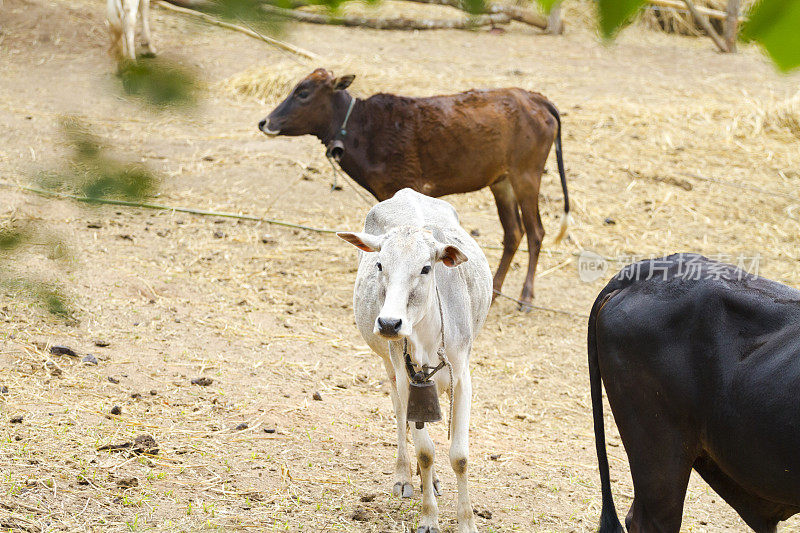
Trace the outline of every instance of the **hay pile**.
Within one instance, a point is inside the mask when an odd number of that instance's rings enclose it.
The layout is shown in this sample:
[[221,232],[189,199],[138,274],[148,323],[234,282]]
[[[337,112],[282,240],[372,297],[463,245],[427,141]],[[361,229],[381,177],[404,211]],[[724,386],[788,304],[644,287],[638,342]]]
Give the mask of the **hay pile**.
[[[380,65],[372,62],[347,58],[324,66],[335,75],[356,74],[356,80],[349,90],[355,96],[363,98],[382,92],[392,93],[407,96],[426,96],[451,93],[478,87],[485,88],[517,85],[520,81],[510,78],[514,74],[490,73],[479,75],[466,75],[456,66],[435,70],[426,70],[398,65]],[[280,102],[300,80],[312,72],[318,65],[302,65],[286,61],[256,66],[234,75],[217,85],[218,90],[246,98],[254,98],[265,104],[274,104]]]
[[791,134],[800,139],[800,90],[794,96],[784,101],[772,106],[765,115],[765,128],[780,129],[788,130]]
[[749,111],[741,115],[732,117],[731,130],[734,135],[743,138],[751,138],[761,135],[766,132],[780,137],[785,136],[787,142],[794,142],[793,138],[800,139],[800,90],[794,96],[785,99],[775,98],[760,101],[748,100],[744,106]]
[[218,87],[221,91],[231,93],[241,97],[254,98],[263,103],[275,103],[283,99],[300,79],[309,73],[312,69],[293,63],[277,64],[266,67],[253,67],[237,74],[221,82]]

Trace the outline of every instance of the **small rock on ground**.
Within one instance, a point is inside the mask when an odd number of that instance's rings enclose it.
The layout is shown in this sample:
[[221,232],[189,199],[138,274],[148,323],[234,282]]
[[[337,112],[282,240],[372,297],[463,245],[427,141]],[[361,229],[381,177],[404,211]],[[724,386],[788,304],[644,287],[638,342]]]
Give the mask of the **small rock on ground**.
[[492,513],[489,509],[485,508],[473,508],[473,510],[474,514],[480,517],[489,520],[493,519],[492,518]]
[[144,453],[154,455],[158,454],[159,450],[158,446],[154,438],[148,434],[143,434],[136,437],[132,449],[134,453],[140,454]]
[[137,478],[132,477],[130,478],[123,478],[116,481],[117,486],[121,488],[126,488],[137,487],[139,483]]
[[50,353],[54,355],[65,355],[75,357],[78,355],[74,350],[69,347],[61,345],[54,345],[50,347]]
[[202,377],[198,377],[191,380],[191,384],[201,386],[208,386],[212,384],[214,379],[203,376]]

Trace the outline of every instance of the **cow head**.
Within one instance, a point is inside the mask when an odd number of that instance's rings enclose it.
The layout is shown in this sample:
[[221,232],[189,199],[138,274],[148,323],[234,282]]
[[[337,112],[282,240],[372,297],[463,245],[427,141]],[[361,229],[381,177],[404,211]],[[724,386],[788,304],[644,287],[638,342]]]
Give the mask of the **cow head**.
[[271,136],[283,135],[290,136],[297,136],[311,134],[321,137],[339,125],[332,125],[335,117],[336,101],[342,97],[345,90],[352,82],[355,76],[350,75],[334,78],[327,70],[319,68],[298,83],[288,96],[265,118],[259,122],[259,129],[264,133]]
[[400,227],[378,236],[365,233],[338,233],[337,235],[363,251],[376,253],[365,260],[373,261],[372,265],[367,264],[367,268],[372,268],[378,287],[378,297],[381,308],[374,325],[374,333],[389,339],[396,340],[411,335],[413,329],[425,316],[431,305],[435,305],[435,289],[433,267],[440,260],[446,267],[454,267],[466,261],[467,257],[455,246],[444,244],[435,239],[432,233],[420,228]]

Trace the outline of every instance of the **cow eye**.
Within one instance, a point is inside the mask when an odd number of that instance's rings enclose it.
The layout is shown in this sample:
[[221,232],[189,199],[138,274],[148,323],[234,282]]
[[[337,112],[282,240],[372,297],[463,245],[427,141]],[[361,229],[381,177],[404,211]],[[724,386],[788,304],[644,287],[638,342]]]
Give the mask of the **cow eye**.
[[422,276],[423,275],[427,274],[430,272],[431,268],[431,266],[429,265],[424,265],[421,271]]
[[382,266],[380,262],[378,262],[377,264],[376,262],[376,266],[378,270],[378,271],[382,271]]
[[297,97],[303,99],[307,98],[309,95],[310,94],[309,91],[304,89],[305,90],[302,90],[297,93]]

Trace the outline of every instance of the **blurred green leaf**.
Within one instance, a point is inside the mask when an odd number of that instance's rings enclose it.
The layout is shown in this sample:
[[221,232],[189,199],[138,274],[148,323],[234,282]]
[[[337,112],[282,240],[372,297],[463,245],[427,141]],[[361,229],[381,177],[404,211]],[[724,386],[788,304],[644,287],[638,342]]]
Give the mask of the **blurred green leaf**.
[[52,190],[63,189],[82,194],[90,199],[121,198],[129,200],[137,200],[152,194],[156,187],[158,181],[154,174],[144,165],[136,163],[123,163],[114,159],[106,154],[106,148],[103,143],[86,124],[76,117],[67,117],[61,121],[68,144],[72,147],[72,156],[67,162],[67,171],[53,171],[40,174],[39,181],[43,188]]
[[[287,20],[269,14],[262,8],[262,4],[267,3],[273,6],[288,9],[296,7],[294,0],[213,0],[200,9],[205,12],[235,23],[240,23],[254,30],[273,34],[279,33]],[[309,4],[335,5],[337,8],[344,0],[311,0]]]
[[0,272],[0,287],[14,291],[20,295],[30,299],[37,304],[42,306],[51,314],[64,318],[70,318],[72,315],[72,311],[66,299],[57,288],[46,283],[33,280],[10,277],[5,272]]
[[553,6],[561,2],[563,0],[536,0],[539,5],[541,9],[545,14],[549,14]]
[[760,43],[779,68],[785,72],[800,66],[800,0],[762,0],[753,7],[748,20],[742,28],[741,35],[743,39]]
[[18,228],[0,228],[0,251],[7,251],[15,249],[27,241],[29,236],[29,232]]
[[132,164],[123,166],[110,161],[107,165],[96,167],[81,187],[83,194],[88,197],[94,199],[123,197],[129,199],[137,199],[147,196],[153,192],[156,179],[144,166]]
[[645,2],[645,0],[598,0],[598,5],[600,29],[601,35],[606,39],[612,39],[621,27],[629,23],[633,16]]
[[474,15],[481,14],[486,12],[486,2],[483,0],[462,0],[463,5],[465,10],[469,13]]
[[59,293],[59,291],[53,288],[43,285],[39,287],[37,298],[43,303],[45,307],[51,314],[66,318],[71,316],[72,312],[65,297]]
[[165,108],[170,106],[187,107],[196,104],[197,79],[193,72],[181,66],[160,59],[148,58],[141,58],[136,62],[127,62],[121,65],[118,73],[125,93],[138,98],[156,108]]

